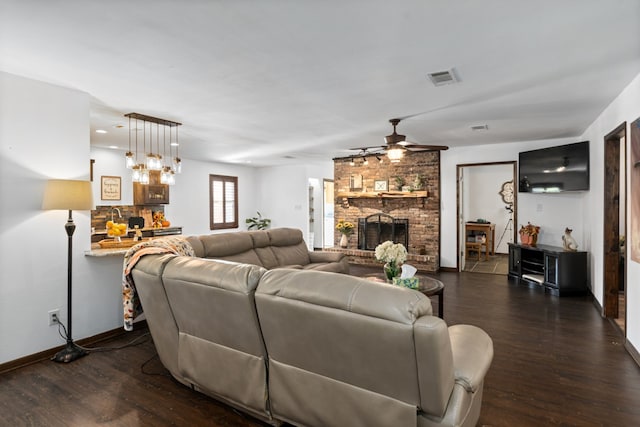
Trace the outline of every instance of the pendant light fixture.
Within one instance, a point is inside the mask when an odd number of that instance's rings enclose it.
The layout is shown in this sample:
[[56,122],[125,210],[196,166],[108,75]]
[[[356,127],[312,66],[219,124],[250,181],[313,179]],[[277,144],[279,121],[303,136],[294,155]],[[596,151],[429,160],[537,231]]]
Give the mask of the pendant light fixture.
[[[150,180],[150,171],[160,171],[160,180],[162,184],[173,185],[175,182],[175,173],[181,173],[181,160],[178,156],[178,150],[177,146],[178,138],[178,126],[182,125],[180,123],[137,113],[129,113],[124,116],[129,118],[129,150],[125,155],[126,167],[132,169],[132,181],[144,184],[149,184]],[[165,164],[165,159],[167,159],[166,146],[166,128],[169,128],[170,143],[169,158],[172,164],[170,165]],[[135,119],[135,153],[132,152],[131,141],[131,119]],[[142,130],[143,138],[142,145],[142,153],[138,153],[138,133]],[[163,125],[163,149],[161,155],[160,144],[160,126]],[[153,137],[153,124],[156,124],[156,150],[154,150]],[[171,143],[172,134],[172,130],[175,126],[176,136],[176,144]],[[147,152],[147,125],[149,123],[149,149]],[[171,147],[176,145],[176,156],[172,158]],[[142,120],[142,129],[138,128],[138,120]]]
[[129,133],[128,137],[129,141],[129,146],[128,150],[125,155],[125,165],[127,169],[134,169],[132,168],[136,165],[136,161],[134,155],[134,154],[131,150],[131,117],[129,117]]

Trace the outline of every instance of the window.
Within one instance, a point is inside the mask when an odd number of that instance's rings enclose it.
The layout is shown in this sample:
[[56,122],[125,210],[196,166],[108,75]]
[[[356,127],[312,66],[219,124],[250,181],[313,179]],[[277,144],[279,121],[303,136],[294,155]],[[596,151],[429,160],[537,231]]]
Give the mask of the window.
[[234,228],[238,228],[238,216],[237,177],[218,175],[210,175],[210,229],[213,230]]

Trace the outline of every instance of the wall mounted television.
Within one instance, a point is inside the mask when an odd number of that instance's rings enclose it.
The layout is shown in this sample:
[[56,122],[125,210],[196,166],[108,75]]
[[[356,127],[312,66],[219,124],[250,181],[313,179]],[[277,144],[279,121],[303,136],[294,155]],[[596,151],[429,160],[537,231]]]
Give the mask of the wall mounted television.
[[519,192],[538,193],[554,193],[589,190],[589,141],[580,142],[534,150],[519,153]]

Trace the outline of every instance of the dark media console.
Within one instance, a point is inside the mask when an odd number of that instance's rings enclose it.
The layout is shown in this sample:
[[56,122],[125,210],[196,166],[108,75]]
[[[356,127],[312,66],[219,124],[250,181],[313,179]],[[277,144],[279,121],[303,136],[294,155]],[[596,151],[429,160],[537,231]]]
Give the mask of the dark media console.
[[509,243],[509,279],[528,285],[542,287],[545,291],[557,296],[584,295],[588,292],[587,252],[583,251],[570,252],[558,247],[547,245],[532,246]]

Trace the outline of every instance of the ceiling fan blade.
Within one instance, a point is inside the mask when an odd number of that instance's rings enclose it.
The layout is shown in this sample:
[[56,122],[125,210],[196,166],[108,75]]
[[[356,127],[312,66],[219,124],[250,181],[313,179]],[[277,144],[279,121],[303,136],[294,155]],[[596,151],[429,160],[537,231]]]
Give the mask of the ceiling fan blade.
[[448,149],[449,147],[448,146],[438,145],[426,145],[414,144],[408,143],[410,144],[403,144],[404,148],[405,148],[411,151],[434,151],[438,150],[443,151]]

